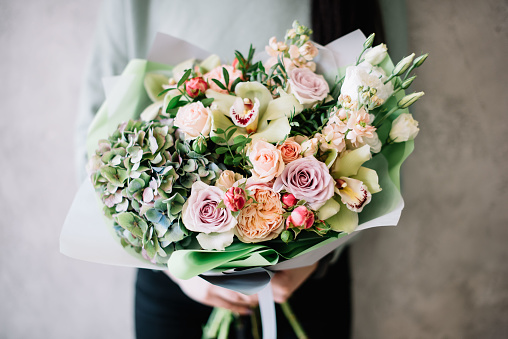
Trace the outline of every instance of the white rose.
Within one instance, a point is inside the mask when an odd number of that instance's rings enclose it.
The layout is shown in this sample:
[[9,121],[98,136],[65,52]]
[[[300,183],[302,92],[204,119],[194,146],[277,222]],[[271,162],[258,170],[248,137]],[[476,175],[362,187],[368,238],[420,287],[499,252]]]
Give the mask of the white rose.
[[363,62],[357,66],[349,66],[346,70],[346,74],[344,82],[341,88],[341,92],[342,96],[349,95],[352,101],[358,101],[358,86],[367,86],[371,88],[375,88],[377,91],[376,95],[384,101],[388,99],[393,92],[393,86],[391,82],[384,84],[384,82],[387,78],[385,73],[381,68],[372,66],[369,62]]
[[398,116],[392,123],[392,127],[389,134],[390,139],[396,142],[404,142],[409,140],[413,140],[417,135],[419,131],[418,125],[417,121],[413,119],[412,115],[408,113],[403,113]]
[[381,63],[385,58],[387,54],[387,46],[384,44],[379,44],[371,49],[366,53],[364,57],[366,61],[372,65],[377,65]]
[[179,108],[176,117],[174,121],[174,125],[179,128],[180,131],[185,133],[185,140],[191,140],[195,139],[202,134],[204,137],[208,137],[211,129],[211,123],[212,115],[210,109],[203,106],[202,102],[194,102]]
[[230,170],[226,170],[221,173],[219,177],[215,183],[215,186],[220,188],[221,190],[226,191],[230,188],[233,187],[234,183],[243,178],[243,176]]

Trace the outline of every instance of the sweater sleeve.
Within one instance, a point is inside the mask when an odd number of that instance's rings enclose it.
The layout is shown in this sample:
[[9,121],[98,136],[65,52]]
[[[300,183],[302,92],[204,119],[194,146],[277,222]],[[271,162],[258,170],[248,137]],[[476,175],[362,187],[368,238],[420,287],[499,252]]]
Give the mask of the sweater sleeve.
[[103,3],[98,19],[91,52],[89,56],[87,64],[82,82],[79,100],[78,113],[75,128],[75,162],[77,178],[80,183],[86,176],[85,166],[87,161],[86,148],[86,139],[88,127],[105,99],[104,91],[101,80],[105,77],[117,75],[121,73],[128,61],[128,48],[126,32],[125,11],[124,3],[120,0],[108,0]]

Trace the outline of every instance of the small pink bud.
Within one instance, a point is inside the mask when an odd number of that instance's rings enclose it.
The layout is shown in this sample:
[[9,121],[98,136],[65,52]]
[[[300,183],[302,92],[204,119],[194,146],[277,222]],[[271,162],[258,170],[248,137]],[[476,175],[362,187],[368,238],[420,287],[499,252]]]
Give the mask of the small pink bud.
[[235,69],[238,69],[238,67],[237,67],[239,63],[238,59],[236,58],[235,58],[232,63],[232,67]]
[[[296,227],[303,227],[306,229],[311,228],[314,223],[314,213],[311,211],[307,209],[308,208],[304,206],[300,206],[296,208],[295,208],[288,219],[290,223],[291,223]],[[286,221],[286,226],[288,225],[288,221]]]
[[287,207],[291,207],[295,206],[298,201],[293,194],[289,193],[285,193],[282,197],[282,201],[285,206]]
[[242,188],[238,187],[232,187],[227,190],[227,191],[224,198],[224,203],[228,209],[234,212],[241,210],[245,205],[246,203],[246,196],[245,192]]
[[202,94],[204,94],[208,87],[208,85],[206,81],[201,77],[196,77],[190,79],[186,81],[186,89],[187,93],[191,98],[195,98]]

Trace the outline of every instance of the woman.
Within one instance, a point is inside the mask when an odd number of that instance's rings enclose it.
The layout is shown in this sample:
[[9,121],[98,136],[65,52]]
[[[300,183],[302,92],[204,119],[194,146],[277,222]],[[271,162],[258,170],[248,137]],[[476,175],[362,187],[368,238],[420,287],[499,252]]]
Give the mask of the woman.
[[[271,36],[276,34],[282,36],[295,18],[314,29],[313,41],[325,44],[358,28],[367,34],[375,31],[382,42],[382,28],[378,5],[375,1],[364,1],[360,3],[353,1],[264,0],[250,1],[226,0],[202,1],[112,1],[106,2],[100,17],[92,56],[82,94],[80,116],[78,128],[84,132],[104,99],[101,80],[104,76],[119,75],[129,60],[135,58],[145,58],[156,32],[160,31],[186,40],[231,60],[234,49],[247,50],[250,43],[259,48],[263,47]],[[201,330],[214,306],[228,308],[242,315],[239,321],[245,331],[232,332],[232,336],[243,337],[249,332],[250,322],[248,316],[253,306],[257,305],[257,296],[248,296],[212,285],[198,277],[184,281],[171,277],[169,273],[139,269],[136,285],[135,313],[137,338],[201,338]],[[313,338],[346,338],[350,336],[351,316],[350,278],[348,250],[346,248],[338,259],[332,254],[314,265],[297,269],[277,272],[272,279],[274,299],[278,304],[289,299],[296,314],[308,334]],[[283,315],[281,309],[277,307],[278,338],[295,338],[293,332]],[[83,168],[83,158],[86,133],[82,132],[78,134],[78,159],[80,174]]]

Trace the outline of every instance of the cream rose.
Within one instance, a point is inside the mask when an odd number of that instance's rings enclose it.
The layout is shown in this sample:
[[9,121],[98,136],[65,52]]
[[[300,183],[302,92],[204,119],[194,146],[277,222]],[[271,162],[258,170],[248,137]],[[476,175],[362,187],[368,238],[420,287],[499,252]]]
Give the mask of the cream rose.
[[284,227],[284,220],[283,213],[285,212],[282,206],[281,198],[279,193],[274,192],[270,186],[265,184],[253,184],[246,186],[250,193],[258,203],[253,203],[243,208],[237,218],[238,222],[235,232],[237,236],[242,242],[249,243],[255,243],[270,240],[276,238],[282,231]]
[[307,68],[295,68],[289,72],[289,92],[293,94],[302,105],[310,106],[325,99],[329,92],[329,88],[328,84],[322,75],[318,75]]
[[259,182],[268,182],[272,180],[277,176],[281,174],[285,166],[282,155],[280,150],[273,145],[263,140],[257,140],[253,146],[249,154],[249,158],[253,166],[252,173],[254,178]]
[[195,102],[179,108],[173,124],[180,129],[180,131],[184,132],[186,140],[192,140],[201,135],[208,137],[211,129],[211,123],[212,115],[210,109],[203,106],[202,102]]
[[234,183],[243,178],[243,176],[230,170],[226,170],[221,173],[219,177],[215,183],[215,186],[219,188],[224,191],[226,191],[230,188],[233,187]]

